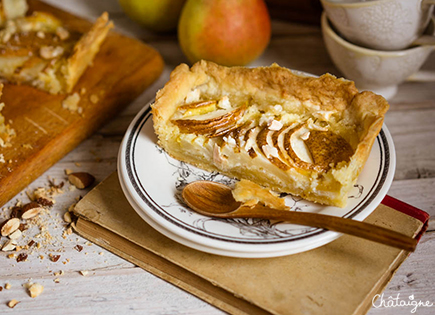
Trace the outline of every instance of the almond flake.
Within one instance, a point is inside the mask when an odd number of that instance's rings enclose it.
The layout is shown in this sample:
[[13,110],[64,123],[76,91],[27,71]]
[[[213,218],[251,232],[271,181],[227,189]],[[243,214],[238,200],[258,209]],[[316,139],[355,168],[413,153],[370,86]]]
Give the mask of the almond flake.
[[15,240],[21,237],[22,236],[22,232],[18,229],[12,233],[8,236],[11,240]]
[[52,59],[61,56],[64,52],[64,48],[60,46],[55,46],[57,47],[51,46],[43,46],[42,48],[41,46],[39,53],[41,57],[48,60],[48,59]]
[[276,131],[280,131],[278,130],[282,129],[283,125],[280,121],[274,120],[273,120],[269,123],[268,128],[269,130]]
[[277,148],[274,147],[268,144],[262,146],[262,149],[265,154],[267,158],[275,157],[279,157],[278,151]]
[[9,219],[5,222],[3,224],[1,228],[1,235],[3,236],[7,236],[9,235],[18,229],[20,225],[20,220],[17,218],[12,218],[10,219]]
[[77,112],[79,111],[79,107],[78,105],[80,101],[80,95],[76,92],[73,94],[68,96],[64,99],[62,103],[62,107],[71,111],[72,112]]
[[68,38],[70,34],[69,33],[67,29],[66,31],[66,29],[62,27],[58,27],[56,30],[56,35],[59,36],[59,37],[62,41],[67,39]]
[[8,241],[3,245],[2,250],[3,251],[11,251],[15,249],[17,244],[14,240],[10,240]]

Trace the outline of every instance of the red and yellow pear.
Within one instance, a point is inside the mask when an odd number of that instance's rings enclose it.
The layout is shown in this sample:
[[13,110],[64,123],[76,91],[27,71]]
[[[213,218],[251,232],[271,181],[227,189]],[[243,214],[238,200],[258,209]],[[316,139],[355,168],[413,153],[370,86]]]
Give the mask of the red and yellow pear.
[[202,59],[212,61],[227,66],[246,65],[259,57],[267,47],[271,34],[271,28],[270,17],[264,0],[187,0],[181,14],[178,27],[178,39],[181,47],[188,60],[193,63]]

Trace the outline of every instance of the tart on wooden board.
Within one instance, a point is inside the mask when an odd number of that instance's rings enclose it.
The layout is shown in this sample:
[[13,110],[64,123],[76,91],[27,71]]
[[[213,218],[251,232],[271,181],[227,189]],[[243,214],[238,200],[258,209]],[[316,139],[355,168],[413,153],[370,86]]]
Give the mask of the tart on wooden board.
[[89,31],[83,34],[69,29],[56,17],[52,13],[35,11],[28,15],[26,2],[17,0],[15,5],[10,5],[8,1],[3,0],[0,12],[0,77],[10,83],[30,85],[53,94],[70,93],[77,82],[86,69],[92,62],[109,30],[113,27],[113,23],[108,20],[108,14],[104,13],[100,16]]

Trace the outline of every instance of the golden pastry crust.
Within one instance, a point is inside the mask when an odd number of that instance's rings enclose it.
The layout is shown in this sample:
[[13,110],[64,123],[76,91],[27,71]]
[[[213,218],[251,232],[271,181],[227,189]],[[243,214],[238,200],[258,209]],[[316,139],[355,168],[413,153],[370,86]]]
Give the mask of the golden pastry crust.
[[285,200],[269,190],[265,189],[258,185],[248,180],[242,179],[236,183],[234,189],[232,190],[232,194],[235,200],[239,202],[242,202],[244,206],[249,206],[253,207],[259,203],[265,206],[273,209],[282,210],[289,210],[285,204]]
[[[351,81],[336,78],[329,74],[318,77],[299,75],[277,65],[256,68],[224,67],[201,60],[190,68],[184,64],[177,67],[172,73],[165,87],[157,93],[156,100],[152,106],[154,127],[160,145],[173,157],[210,171],[218,171],[231,177],[247,179],[276,191],[294,194],[315,202],[343,207],[347,201],[347,196],[363,167],[376,137],[382,126],[384,116],[389,106],[384,98],[369,92],[359,93]],[[204,105],[203,110],[185,112],[186,104],[214,100],[217,106]],[[238,117],[233,121],[226,121],[221,117]],[[242,118],[234,113],[242,109]],[[343,153],[336,158],[335,152]],[[327,155],[335,155],[331,160]]]
[[76,83],[88,66],[90,66],[95,56],[98,52],[102,43],[106,37],[110,29],[113,28],[113,23],[109,19],[108,13],[104,12],[97,20],[90,30],[82,36],[78,42],[74,46],[72,55],[67,60],[65,71],[64,69],[66,80],[66,91],[71,92]]

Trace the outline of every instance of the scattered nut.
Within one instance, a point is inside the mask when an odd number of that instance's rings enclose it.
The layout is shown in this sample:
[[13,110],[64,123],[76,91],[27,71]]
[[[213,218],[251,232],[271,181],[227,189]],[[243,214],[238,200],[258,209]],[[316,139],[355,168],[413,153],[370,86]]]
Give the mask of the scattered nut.
[[3,236],[7,236],[12,233],[19,228],[20,224],[20,220],[17,218],[10,218],[3,223],[1,229],[1,235]]
[[52,59],[62,55],[64,52],[64,48],[60,46],[42,46],[40,49],[39,53],[41,57],[48,60],[48,59]]
[[65,222],[70,223],[72,222],[71,214],[68,212],[66,212],[63,217],[63,218]]
[[73,170],[69,169],[65,169],[64,171],[66,175],[71,175],[69,174],[73,173]]
[[83,250],[83,246],[77,244],[74,248],[75,249],[79,252],[81,252]]
[[31,297],[34,298],[38,296],[42,293],[44,288],[41,284],[37,283],[32,283],[28,289]]
[[7,290],[11,289],[11,284],[10,283],[6,283],[4,288]]
[[9,308],[14,308],[19,302],[20,304],[20,302],[14,299],[13,299],[9,301],[7,305]]
[[52,200],[42,197],[40,197],[36,199],[35,202],[42,206],[50,207],[54,204]]
[[72,112],[78,112],[80,108],[79,105],[80,100],[80,96],[79,93],[75,92],[74,94],[68,96],[63,100],[62,105],[63,108],[67,109]]
[[84,172],[78,172],[76,173],[72,173],[68,175],[68,179],[70,182],[72,184],[79,189],[84,189],[92,185],[95,180],[94,176],[88,173]]
[[17,244],[14,240],[10,240],[8,241],[3,245],[2,250],[3,251],[11,251],[15,249]]
[[61,189],[64,185],[64,182],[63,181],[58,184],[55,184],[54,181],[50,180],[49,181],[50,187],[57,189]]
[[90,273],[89,272],[85,270],[81,270],[83,271],[80,271],[80,274],[84,276],[86,276]]
[[62,41],[68,38],[69,36],[69,31],[62,27],[58,27],[56,30],[56,35],[59,36],[59,37]]
[[15,240],[21,237],[22,236],[22,232],[18,229],[16,230],[12,233],[9,236],[9,237],[11,240]]
[[21,212],[21,207],[19,206],[15,206],[11,209],[10,218],[18,218]]
[[27,204],[26,204],[22,207],[21,218],[24,219],[29,219],[34,217],[38,215],[44,209],[36,202],[31,202]]
[[49,254],[50,259],[52,262],[56,262],[60,259],[60,255],[57,255]]
[[32,240],[26,245],[29,247],[33,246],[35,243],[35,242],[36,241]]
[[28,256],[26,253],[20,253],[16,259],[17,263],[18,262],[26,261]]
[[42,31],[38,31],[36,34],[37,37],[43,39],[45,38],[45,33]]

